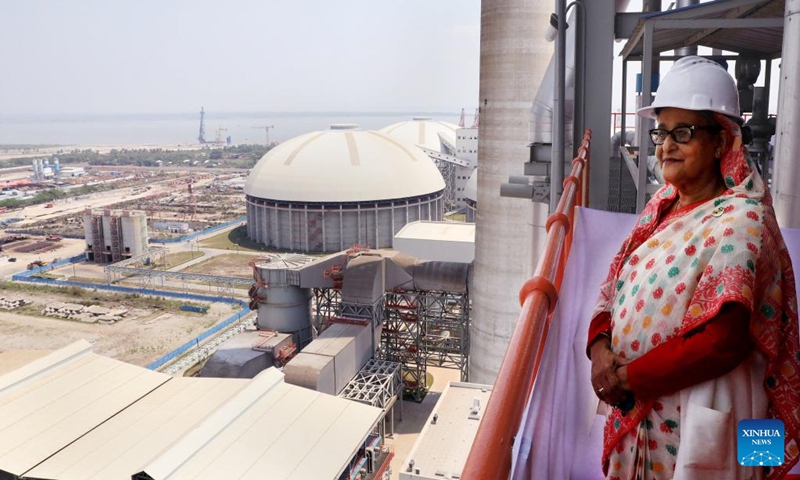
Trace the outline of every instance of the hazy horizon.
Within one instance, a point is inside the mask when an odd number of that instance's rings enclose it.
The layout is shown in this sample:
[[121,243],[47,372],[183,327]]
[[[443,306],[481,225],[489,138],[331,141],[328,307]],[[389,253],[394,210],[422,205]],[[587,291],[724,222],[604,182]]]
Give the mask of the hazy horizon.
[[203,106],[208,116],[250,113],[268,113],[455,112],[474,109],[478,104],[480,0],[411,0],[389,3],[355,0],[339,3],[305,0],[282,2],[236,0],[222,4],[205,0],[118,2],[87,0],[57,3],[34,0],[6,4],[0,22],[0,55],[4,67],[0,82],[0,118],[118,115],[197,115]]

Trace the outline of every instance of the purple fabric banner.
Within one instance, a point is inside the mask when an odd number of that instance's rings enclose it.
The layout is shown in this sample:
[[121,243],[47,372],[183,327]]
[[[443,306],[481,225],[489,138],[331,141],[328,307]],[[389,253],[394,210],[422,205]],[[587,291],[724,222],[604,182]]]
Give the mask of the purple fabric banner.
[[[576,227],[569,259],[565,270],[558,303],[555,311],[539,373],[515,443],[511,478],[515,480],[544,479],[602,480],[601,460],[604,415],[598,413],[598,401],[591,388],[590,375],[591,364],[585,353],[585,343],[591,314],[599,292],[599,287],[608,273],[608,268],[621,243],[631,230],[638,216],[579,208],[576,212]],[[800,265],[800,229],[781,229],[795,266]],[[796,467],[792,473],[800,473],[800,468]]]

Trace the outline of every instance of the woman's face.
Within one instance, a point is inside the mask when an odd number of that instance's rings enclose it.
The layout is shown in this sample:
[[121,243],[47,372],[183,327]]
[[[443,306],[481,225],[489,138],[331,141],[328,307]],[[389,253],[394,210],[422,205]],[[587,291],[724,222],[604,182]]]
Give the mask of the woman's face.
[[[723,139],[719,132],[708,130],[694,130],[692,139],[688,142],[681,144],[676,142],[671,135],[667,135],[665,142],[656,148],[656,156],[660,163],[664,179],[682,192],[690,192],[700,190],[704,187],[714,184],[721,178],[719,160],[715,155],[716,150],[723,147],[724,143]],[[657,128],[669,131],[680,126],[693,126],[698,127],[715,126],[705,115],[700,112],[675,108],[664,108],[658,112],[656,124]]]

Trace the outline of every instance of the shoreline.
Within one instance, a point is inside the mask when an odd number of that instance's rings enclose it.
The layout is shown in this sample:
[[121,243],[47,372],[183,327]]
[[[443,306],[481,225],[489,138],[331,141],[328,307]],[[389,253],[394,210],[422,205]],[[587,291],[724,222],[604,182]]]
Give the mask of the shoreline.
[[92,150],[102,154],[110,152],[112,150],[124,150],[157,149],[177,151],[181,151],[200,150],[204,148],[212,148],[226,145],[217,145],[213,143],[205,144],[138,144],[116,145],[100,145],[96,144],[86,145],[70,145],[50,146],[38,149],[34,153],[27,149],[18,149],[0,150],[0,162],[11,159],[20,158],[48,157],[62,151],[66,152],[74,150]]

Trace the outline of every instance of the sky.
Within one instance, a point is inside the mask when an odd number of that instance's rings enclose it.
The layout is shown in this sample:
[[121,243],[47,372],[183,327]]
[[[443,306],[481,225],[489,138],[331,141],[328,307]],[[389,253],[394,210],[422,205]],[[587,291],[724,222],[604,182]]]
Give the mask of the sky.
[[299,0],[280,1],[254,0],[207,1],[203,0],[139,0],[135,1],[71,0],[67,2],[3,0],[0,26],[0,115],[138,114],[196,112],[202,105],[207,110],[224,112],[303,111],[449,111],[471,110],[478,103],[480,0],[349,0],[345,1]]

